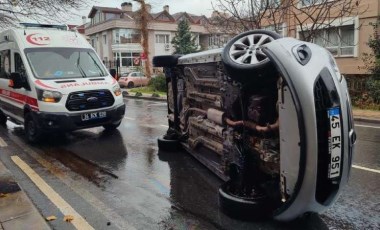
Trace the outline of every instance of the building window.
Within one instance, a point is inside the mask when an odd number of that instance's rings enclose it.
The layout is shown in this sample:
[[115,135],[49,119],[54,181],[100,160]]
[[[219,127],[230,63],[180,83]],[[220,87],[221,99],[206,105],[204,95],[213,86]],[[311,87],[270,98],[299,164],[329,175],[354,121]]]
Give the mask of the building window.
[[117,29],[113,30],[113,44],[125,44],[136,43],[140,43],[141,39],[141,34],[139,30],[131,29]]
[[308,6],[320,4],[324,2],[326,0],[301,0],[301,6],[305,7]]
[[[327,49],[335,56],[353,56],[355,48],[355,30],[354,25],[348,25],[346,26],[336,27],[317,30],[312,41],[312,42],[323,47]],[[306,37],[308,32],[307,32],[302,36],[302,33],[300,37]]]
[[141,63],[140,61],[138,65],[135,64],[133,60],[140,57],[140,53],[132,52],[115,52],[113,53],[114,57],[114,60],[118,60],[121,67],[139,66],[141,65]]
[[164,34],[157,34],[156,37],[156,43],[161,43],[165,44],[170,43],[169,36],[170,35]]
[[103,35],[103,40],[104,44],[107,44],[107,35]]
[[281,22],[280,24],[265,26],[262,28],[265,30],[272,31],[277,33],[283,36],[285,36],[284,33],[283,25]]

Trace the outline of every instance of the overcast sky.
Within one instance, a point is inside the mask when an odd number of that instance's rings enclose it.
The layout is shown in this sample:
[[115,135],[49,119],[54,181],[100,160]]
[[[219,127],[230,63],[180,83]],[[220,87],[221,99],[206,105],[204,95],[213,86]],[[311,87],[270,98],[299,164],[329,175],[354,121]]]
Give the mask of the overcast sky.
[[[213,11],[211,2],[213,0],[146,0],[146,3],[152,4],[152,12],[158,12],[162,11],[164,5],[169,5],[169,9],[170,13],[182,12],[186,11],[186,12],[198,15],[206,15],[207,17],[211,16],[212,11]],[[131,0],[106,0],[102,1],[100,0],[96,0],[89,3],[88,9],[84,9],[77,12],[78,16],[71,20],[67,21],[67,24],[82,24],[81,16],[85,16],[87,17],[93,5],[107,7],[114,7],[121,8],[121,3],[126,2],[131,2],[133,5],[133,10],[138,10],[139,4]],[[89,19],[86,20],[89,21]]]

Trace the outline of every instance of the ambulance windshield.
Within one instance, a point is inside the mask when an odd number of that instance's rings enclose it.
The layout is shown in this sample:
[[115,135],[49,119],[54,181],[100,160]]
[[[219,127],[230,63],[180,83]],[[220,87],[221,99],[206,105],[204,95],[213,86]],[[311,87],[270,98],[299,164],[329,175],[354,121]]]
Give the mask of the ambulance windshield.
[[64,48],[30,48],[25,50],[26,55],[35,77],[41,79],[59,79],[78,78],[93,77],[106,76],[107,72],[104,68],[98,57],[92,49]]

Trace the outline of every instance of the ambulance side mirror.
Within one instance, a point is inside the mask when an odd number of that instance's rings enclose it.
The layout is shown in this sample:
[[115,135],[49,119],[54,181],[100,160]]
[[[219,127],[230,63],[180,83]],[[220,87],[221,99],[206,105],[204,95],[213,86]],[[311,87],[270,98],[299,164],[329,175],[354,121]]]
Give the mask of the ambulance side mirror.
[[9,83],[8,86],[15,89],[19,89],[23,87],[24,87],[24,85],[21,74],[17,72],[12,72],[10,75]]

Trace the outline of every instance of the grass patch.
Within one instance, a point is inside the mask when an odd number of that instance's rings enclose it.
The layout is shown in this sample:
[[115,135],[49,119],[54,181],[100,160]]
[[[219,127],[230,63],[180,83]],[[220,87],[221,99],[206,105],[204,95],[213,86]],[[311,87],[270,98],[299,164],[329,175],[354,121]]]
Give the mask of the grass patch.
[[157,94],[161,96],[166,96],[166,92],[158,91],[152,89],[152,88],[148,86],[146,87],[140,87],[129,89],[126,90],[130,93],[133,93],[140,92],[140,93],[152,95],[153,93]]

